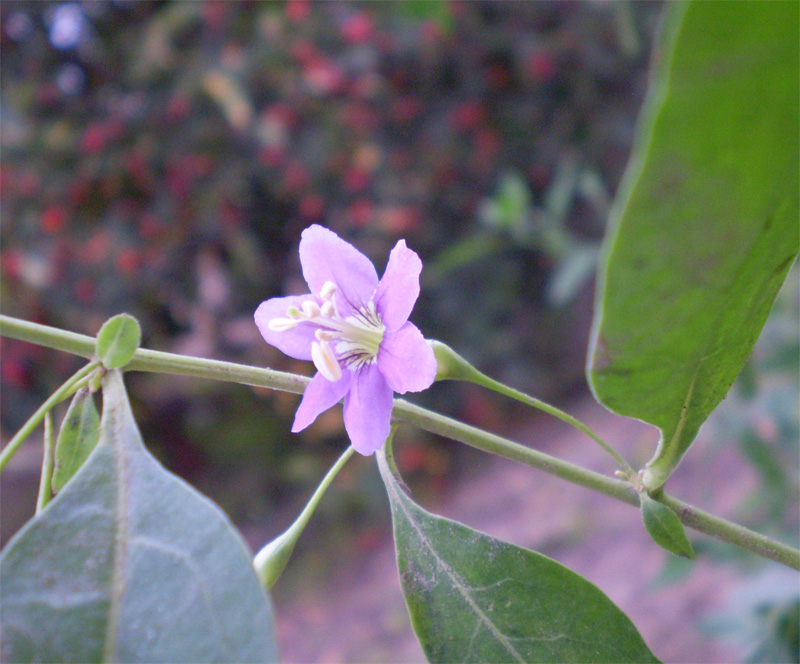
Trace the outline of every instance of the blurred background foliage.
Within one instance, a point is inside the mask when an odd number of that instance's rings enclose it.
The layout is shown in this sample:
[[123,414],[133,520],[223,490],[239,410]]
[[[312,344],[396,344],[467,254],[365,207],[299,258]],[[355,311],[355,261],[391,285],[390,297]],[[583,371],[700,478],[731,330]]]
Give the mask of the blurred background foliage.
[[[324,222],[383,265],[395,241],[402,236],[424,258],[423,293],[413,317],[427,336],[445,340],[484,369],[535,393],[556,396],[583,385],[583,355],[591,301],[590,276],[608,205],[626,161],[637,110],[644,94],[648,49],[660,8],[651,3],[504,2],[324,3],[306,2],[111,2],[4,2],[2,8],[2,264],[4,313],[93,335],[110,315],[126,310],[141,320],[146,347],[309,372],[264,344],[252,323],[252,311],[265,298],[304,290],[295,249],[303,227]],[[169,467],[202,487],[213,482],[215,498],[239,521],[257,518],[285,494],[316,480],[343,438],[338,414],[332,413],[300,437],[287,434],[297,397],[197,381],[133,375],[129,380],[142,428]],[[4,350],[4,432],[16,429],[39,400],[73,369],[73,359],[8,340]],[[432,391],[428,401],[479,424],[499,421],[496,404],[469,390]],[[410,463],[434,476],[448,470],[447,457],[423,442],[407,453]]]

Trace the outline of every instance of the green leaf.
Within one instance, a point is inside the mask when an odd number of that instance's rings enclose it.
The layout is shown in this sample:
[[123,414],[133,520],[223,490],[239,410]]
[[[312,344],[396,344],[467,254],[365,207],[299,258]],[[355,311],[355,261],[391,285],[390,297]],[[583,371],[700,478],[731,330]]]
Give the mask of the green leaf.
[[400,579],[414,629],[430,662],[657,662],[631,622],[595,585],[545,556],[495,539],[461,524],[429,513],[418,506],[407,496],[389,465],[383,452],[378,452],[378,464],[390,499]]
[[97,444],[100,434],[100,419],[91,393],[87,388],[83,388],[75,394],[65,417],[58,435],[55,451],[55,465],[52,477],[51,485],[54,492],[58,493],[83,464]]
[[120,371],[111,371],[104,379],[104,404],[99,444],[81,469],[48,506],[10,541],[0,559],[0,583],[2,587],[0,660],[10,662],[52,661],[69,662],[260,662],[276,660],[272,613],[268,599],[260,586],[244,543],[221,511],[214,504],[160,466],[144,447],[130,409]]
[[649,535],[659,546],[676,555],[691,559],[696,556],[686,535],[683,525],[676,514],[667,506],[651,497],[643,490],[639,495],[641,509],[644,525]]
[[669,4],[663,45],[656,60],[659,64],[645,108],[634,153],[612,213],[601,278],[590,365],[590,382],[597,398],[612,411],[653,424],[661,429],[661,442],[642,479],[650,491],[661,486],[681,460],[703,422],[724,397],[751,352],[778,291],[798,251],[798,164],[800,113],[798,2],[696,2]]
[[141,337],[141,330],[138,321],[128,314],[119,314],[106,321],[97,335],[96,352],[105,367],[110,370],[122,367],[129,362],[140,345]]

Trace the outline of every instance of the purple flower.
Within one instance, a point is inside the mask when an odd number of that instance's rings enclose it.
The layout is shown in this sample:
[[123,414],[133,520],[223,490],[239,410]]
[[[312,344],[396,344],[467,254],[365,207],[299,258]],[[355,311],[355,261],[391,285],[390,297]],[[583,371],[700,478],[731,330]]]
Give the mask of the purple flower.
[[381,447],[389,434],[394,392],[400,393],[421,391],[430,386],[435,378],[437,366],[433,351],[420,332],[408,319],[419,294],[419,277],[422,266],[419,256],[400,240],[391,252],[383,278],[379,281],[374,267],[368,258],[328,229],[315,224],[302,232],[299,250],[303,273],[311,294],[274,298],[263,302],[255,312],[255,322],[265,340],[291,357],[313,361],[318,371],[307,387],[296,414],[292,431],[298,432],[310,425],[318,415],[344,398],[344,424],[353,446],[360,454],[369,455]]

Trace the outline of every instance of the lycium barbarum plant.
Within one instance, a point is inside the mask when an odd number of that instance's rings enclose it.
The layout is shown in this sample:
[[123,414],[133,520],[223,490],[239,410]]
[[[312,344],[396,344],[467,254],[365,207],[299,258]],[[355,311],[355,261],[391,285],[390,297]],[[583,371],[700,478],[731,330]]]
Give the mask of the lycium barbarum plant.
[[[37,513],[6,545],[0,557],[0,661],[163,662],[186,661],[269,662],[278,659],[273,614],[267,590],[277,581],[324,491],[355,450],[375,457],[391,508],[398,572],[412,627],[431,662],[658,662],[631,620],[592,583],[540,553],[495,538],[422,509],[406,491],[392,453],[393,426],[411,425],[532,467],[640,508],[645,527],[656,542],[676,555],[694,556],[684,525],[771,562],[800,571],[800,551],[790,545],[703,511],[670,495],[664,488],[700,429],[741,370],[800,248],[797,226],[800,183],[799,5],[795,3],[712,3],[690,2],[669,4],[656,72],[635,153],[612,213],[598,280],[597,312],[591,340],[588,381],[598,401],[620,415],[636,417],[659,429],[662,437],[646,467],[637,470],[586,425],[554,407],[485,376],[443,343],[427,341],[408,319],[419,294],[420,258],[401,241],[393,248],[382,280],[366,257],[321,225],[307,227],[300,241],[301,264],[310,293],[271,299],[260,305],[254,317],[264,339],[292,357],[313,361],[318,372],[312,380],[268,369],[141,349],[138,323],[129,316],[114,317],[93,338],[0,315],[1,335],[77,354],[89,360],[38,409],[0,452],[0,472],[39,424],[45,423],[45,451]],[[143,444],[125,389],[125,371],[170,372],[304,394],[292,428],[297,432],[343,398],[345,426],[351,441],[293,525],[254,557],[221,509],[162,467]],[[436,379],[469,380],[563,419],[604,447],[620,467],[602,474],[518,443],[393,396],[426,389]],[[56,437],[52,408],[71,397],[74,402]],[[97,390],[103,392],[99,430],[92,411]]]

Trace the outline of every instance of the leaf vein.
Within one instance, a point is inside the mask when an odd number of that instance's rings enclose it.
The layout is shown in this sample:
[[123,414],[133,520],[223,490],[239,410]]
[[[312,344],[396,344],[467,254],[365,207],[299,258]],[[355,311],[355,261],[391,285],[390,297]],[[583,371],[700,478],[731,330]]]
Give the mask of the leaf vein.
[[524,664],[525,660],[504,633],[501,632],[481,608],[477,602],[468,591],[472,590],[456,571],[438,554],[423,531],[414,520],[398,494],[394,486],[390,489],[395,495],[395,503],[401,507],[408,521],[412,526],[421,542],[434,558],[441,569],[452,581],[454,586],[472,611],[474,612],[478,619],[489,631],[517,661]]

